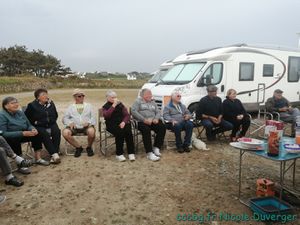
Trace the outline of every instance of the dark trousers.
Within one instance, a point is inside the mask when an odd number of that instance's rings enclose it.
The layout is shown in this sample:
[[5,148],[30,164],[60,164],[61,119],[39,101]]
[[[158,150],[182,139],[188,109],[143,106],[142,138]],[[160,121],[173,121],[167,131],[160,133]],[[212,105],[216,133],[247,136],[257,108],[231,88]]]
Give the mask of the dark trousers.
[[42,142],[39,135],[35,135],[37,136],[29,137],[19,137],[9,138],[5,138],[7,142],[15,153],[20,156],[22,153],[21,143],[27,142],[31,142],[32,144],[32,146],[35,151],[43,149],[42,148]]
[[[191,143],[191,139],[194,125],[192,124],[194,123],[189,120],[185,120],[181,122],[174,125],[174,126],[171,124],[167,124],[167,128],[173,131],[175,135],[176,145],[177,148],[185,147],[190,145]],[[185,133],[184,142],[182,143],[181,133],[184,129]]]
[[12,171],[9,161],[8,161],[6,152],[4,148],[0,147],[0,167],[4,176],[8,175],[12,173]]
[[124,128],[122,130],[118,125],[114,126],[109,126],[106,128],[107,130],[108,131],[115,136],[116,148],[116,155],[123,155],[124,153],[123,149],[124,139],[126,142],[128,154],[135,154],[133,138],[131,126],[131,124],[126,124]]
[[250,126],[250,121],[251,123],[249,116],[244,116],[242,120],[229,120],[229,122],[233,125],[232,134],[231,132],[231,137],[236,137],[236,133],[240,130],[240,127],[242,127],[241,131],[239,135],[240,136],[242,137],[245,136],[245,135],[248,130]]
[[219,124],[214,124],[211,120],[207,119],[205,119],[201,121],[202,125],[205,127],[206,131],[206,135],[209,141],[215,138],[216,134],[230,130],[232,130],[233,126],[231,123],[223,119],[221,121]]
[[154,124],[148,125],[142,122],[138,122],[138,129],[141,131],[142,135],[143,142],[146,152],[146,153],[154,151],[152,149],[151,130],[153,130],[156,134],[153,146],[159,148],[163,145],[166,129],[164,125],[160,119],[158,124]]
[[40,138],[46,149],[50,155],[54,154],[59,152],[61,137],[61,132],[57,124],[55,123],[48,128],[40,127],[36,127],[36,128],[38,131],[38,135]]

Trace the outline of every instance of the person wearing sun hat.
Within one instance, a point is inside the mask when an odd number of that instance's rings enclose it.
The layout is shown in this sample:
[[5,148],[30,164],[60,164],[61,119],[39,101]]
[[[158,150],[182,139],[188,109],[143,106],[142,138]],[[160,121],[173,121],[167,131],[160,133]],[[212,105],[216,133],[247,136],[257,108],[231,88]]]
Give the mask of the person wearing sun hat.
[[277,111],[280,115],[280,120],[292,124],[292,132],[291,136],[295,137],[295,130],[296,118],[300,116],[300,112],[298,108],[293,108],[288,100],[282,95],[283,91],[279,89],[275,89],[277,90],[274,90],[273,96],[266,101],[265,106],[267,111],[272,113]]
[[80,157],[83,149],[82,145],[72,136],[78,133],[83,133],[87,135],[88,141],[88,145],[86,149],[88,156],[93,156],[94,152],[92,148],[92,145],[95,139],[95,134],[96,132],[94,127],[96,124],[96,119],[93,111],[92,104],[84,102],[85,95],[84,91],[79,89],[75,89],[72,94],[75,102],[69,106],[64,114],[62,121],[65,127],[62,133],[63,137],[75,148],[75,152],[74,157]]

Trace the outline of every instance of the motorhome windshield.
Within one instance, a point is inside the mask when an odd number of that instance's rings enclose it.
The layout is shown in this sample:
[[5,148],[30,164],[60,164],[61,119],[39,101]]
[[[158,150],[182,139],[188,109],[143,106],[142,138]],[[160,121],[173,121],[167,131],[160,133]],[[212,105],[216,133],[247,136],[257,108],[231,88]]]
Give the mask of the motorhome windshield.
[[195,76],[196,76],[206,63],[204,62],[198,62],[200,63],[196,63],[180,64],[176,65],[168,71],[162,79],[163,83],[166,84],[184,84],[189,82],[193,80]]
[[169,69],[162,69],[160,70],[154,75],[153,76],[148,82],[151,83],[156,83],[161,79],[164,77],[168,70]]

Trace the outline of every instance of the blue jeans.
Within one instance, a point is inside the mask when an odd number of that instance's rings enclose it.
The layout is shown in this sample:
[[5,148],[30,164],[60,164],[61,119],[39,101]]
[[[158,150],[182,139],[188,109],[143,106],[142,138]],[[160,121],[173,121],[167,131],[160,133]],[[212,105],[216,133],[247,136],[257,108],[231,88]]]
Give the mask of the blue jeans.
[[[173,131],[175,135],[176,145],[177,148],[188,147],[191,143],[191,139],[194,125],[192,124],[194,123],[189,120],[185,120],[181,122],[174,125],[170,124],[167,125],[167,128]],[[184,142],[182,144],[181,131],[184,130],[185,132]]]
[[214,124],[211,120],[207,119],[203,119],[201,122],[204,127],[205,127],[206,131],[206,135],[208,140],[213,140],[215,138],[216,134],[224,132],[230,130],[232,130],[233,126],[231,123],[223,119],[221,121],[219,124]]

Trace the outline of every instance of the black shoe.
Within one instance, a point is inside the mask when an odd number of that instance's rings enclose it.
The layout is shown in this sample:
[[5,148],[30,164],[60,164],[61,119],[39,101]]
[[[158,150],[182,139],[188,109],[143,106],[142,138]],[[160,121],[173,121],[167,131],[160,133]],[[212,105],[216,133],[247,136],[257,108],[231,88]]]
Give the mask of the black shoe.
[[23,159],[25,160],[21,161],[20,165],[19,163],[18,166],[20,168],[25,167],[29,167],[33,165],[33,161],[31,160]]
[[11,179],[7,181],[6,179],[5,184],[7,185],[12,185],[18,187],[22,186],[24,183],[24,182],[20,180],[16,177],[15,177],[11,178]]
[[181,147],[179,148],[177,148],[177,152],[180,153],[184,153],[184,149]]
[[77,148],[76,147],[74,157],[80,157],[83,150],[83,148],[81,147]]
[[185,152],[190,152],[192,150],[188,147],[190,146],[184,146],[183,149]]
[[27,175],[31,173],[30,169],[26,167],[21,167],[19,168],[18,168],[17,172],[21,173],[22,174]]
[[91,147],[87,147],[86,149],[88,157],[89,156],[90,157],[94,155],[94,152],[92,148]]

